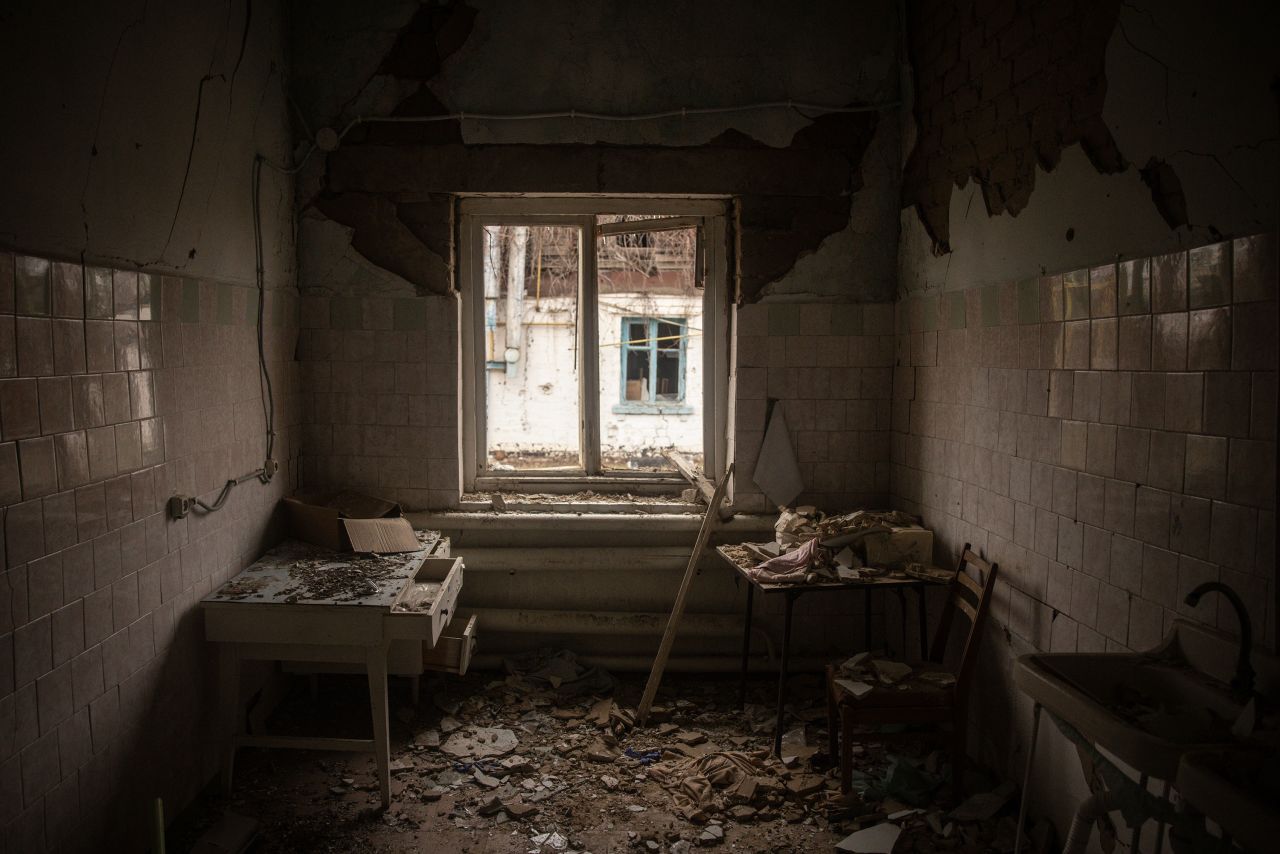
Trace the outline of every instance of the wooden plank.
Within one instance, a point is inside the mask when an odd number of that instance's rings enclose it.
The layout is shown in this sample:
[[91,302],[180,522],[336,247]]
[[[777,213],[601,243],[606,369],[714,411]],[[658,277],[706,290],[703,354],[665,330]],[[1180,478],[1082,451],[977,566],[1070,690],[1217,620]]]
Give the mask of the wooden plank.
[[629,233],[656,232],[698,227],[703,225],[703,218],[699,216],[673,216],[646,220],[632,220],[621,222],[600,224],[596,226],[596,235],[599,237]]
[[641,725],[645,725],[665,668],[684,609],[686,598],[701,557],[718,522],[719,514],[727,487],[732,477],[734,465],[730,464],[723,478],[716,487],[711,497],[682,581],[656,657],[638,709],[638,719]]
[[[704,475],[687,456],[675,451],[668,451],[664,455],[678,470],[698,491],[704,502],[710,504],[716,491],[716,486],[710,481]],[[722,509],[718,511],[720,519],[724,520],[731,518],[733,514],[729,511]]]
[[982,589],[978,582],[961,570],[955,577],[958,582],[966,587],[976,596],[982,596]]

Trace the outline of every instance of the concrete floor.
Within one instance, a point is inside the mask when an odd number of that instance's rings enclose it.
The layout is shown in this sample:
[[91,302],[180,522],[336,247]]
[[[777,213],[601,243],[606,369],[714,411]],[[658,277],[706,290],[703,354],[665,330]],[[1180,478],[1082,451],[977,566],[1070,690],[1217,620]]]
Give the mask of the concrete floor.
[[[794,852],[831,850],[844,836],[906,806],[922,806],[924,810],[897,822],[905,827],[896,851],[958,849],[974,852],[1005,849],[997,822],[958,824],[945,837],[930,830],[930,816],[945,826],[944,784],[925,802],[913,804],[874,794],[840,800],[836,775],[821,748],[785,769],[776,763],[766,777],[777,777],[778,794],[754,800],[754,809],[731,809],[723,796],[696,821],[683,816],[653,770],[628,757],[598,756],[602,746],[610,753],[663,748],[663,760],[713,751],[766,752],[772,736],[769,705],[776,683],[761,681],[750,686],[746,713],[737,710],[735,679],[674,676],[667,678],[657,704],[668,711],[665,727],[619,728],[614,746],[611,731],[589,718],[595,698],[557,699],[548,691],[529,693],[514,690],[500,673],[477,673],[432,683],[415,709],[402,686],[392,684],[392,807],[381,811],[372,758],[361,754],[241,750],[232,796],[208,793],[170,829],[170,850],[185,851],[227,811],[256,818],[261,824],[255,851],[649,852],[679,852],[703,846],[742,851]],[[351,736],[368,730],[363,679],[331,676],[321,678],[316,701],[300,677],[270,722],[273,731]],[[490,777],[440,749],[455,724],[463,735],[475,726],[510,728],[519,742],[509,754],[527,759],[527,769],[508,774],[491,764],[480,764]],[[804,720],[808,745],[826,745],[825,710],[816,676],[794,679],[792,728]],[[883,778],[891,757],[875,744],[858,755],[857,768],[871,779]],[[617,705],[634,707],[643,686],[642,676],[624,676],[614,695]],[[516,796],[535,803],[536,812],[520,819],[495,808]],[[907,747],[904,754],[945,776],[925,747]],[[692,747],[679,743],[686,733],[703,733],[708,741]],[[787,786],[817,789],[799,795]]]

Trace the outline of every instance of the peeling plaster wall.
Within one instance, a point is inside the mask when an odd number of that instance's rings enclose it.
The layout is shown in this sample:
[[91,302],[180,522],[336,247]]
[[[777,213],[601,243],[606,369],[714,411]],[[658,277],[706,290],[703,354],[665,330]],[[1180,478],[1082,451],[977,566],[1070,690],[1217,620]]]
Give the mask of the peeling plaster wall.
[[[282,163],[288,150],[283,59],[284,22],[274,4],[118,2],[94,4],[90,13],[79,4],[36,4],[6,11],[0,34],[0,109],[10,122],[0,138],[0,199],[0,247],[245,284],[255,282],[250,207],[250,170],[255,152]],[[263,176],[264,262],[270,284],[293,282],[292,182],[268,169]]]
[[[1267,37],[1280,26],[1280,6],[1234,2],[1212,12],[1213,26],[1206,26],[1204,6],[1180,1],[1149,9],[1123,4],[1105,54],[1106,96],[1101,116],[1128,168],[1103,175],[1077,144],[1066,148],[1052,170],[1034,166],[1034,187],[1018,214],[988,215],[980,187],[972,181],[949,195],[950,253],[934,255],[931,239],[915,211],[908,208],[901,213],[900,288],[904,291],[989,284],[1080,267],[1119,257],[1142,257],[1276,228],[1280,177],[1280,137],[1275,86],[1280,69]],[[1169,164],[1179,178],[1186,201],[1188,224],[1172,229],[1161,216],[1138,170],[1154,159]],[[921,133],[910,118],[903,136],[910,142]]]
[[[969,749],[1011,779],[1020,779],[1030,738],[1031,704],[1012,682],[1016,657],[1022,653],[1145,650],[1154,647],[1178,618],[1236,631],[1235,613],[1221,603],[1188,608],[1181,599],[1198,582],[1218,578],[1241,592],[1251,609],[1255,636],[1274,647],[1277,261],[1277,58],[1268,42],[1278,23],[1275,5],[1232,3],[1220,8],[1181,2],[1119,6],[1102,65],[1081,85],[1106,88],[1100,112],[1069,110],[1048,138],[1068,143],[1054,159],[1033,151],[1034,115],[1019,113],[1020,100],[996,109],[996,134],[955,161],[975,179],[949,191],[934,222],[947,222],[945,253],[904,194],[900,238],[897,361],[894,383],[891,493],[896,506],[922,513],[950,558],[967,541],[1002,565],[979,664]],[[995,22],[996,57],[1003,56],[1002,31],[1025,32],[1052,58],[1063,33],[1036,27],[1057,5],[992,2],[965,4],[978,31],[956,61],[964,68],[949,84],[917,73],[912,90],[992,82],[981,24]],[[1064,834],[1074,808],[1089,791],[1073,746],[1048,724],[1041,727],[1032,786],[1032,815],[1048,816]],[[920,127],[921,110],[905,110],[904,155],[921,139],[972,129],[966,122]],[[1100,119],[1123,162],[1102,161],[1077,140]],[[1015,162],[1030,169],[1003,174],[995,208],[987,163]],[[1158,204],[1142,172],[1162,171],[1167,182]],[[1168,220],[1184,208],[1186,225]],[[1155,845],[1149,826],[1141,848]]]
[[802,254],[786,274],[763,289],[764,300],[805,302],[841,300],[840,293],[869,294],[892,294],[896,288],[898,249],[897,216],[900,192],[899,154],[900,150],[899,124],[892,115],[879,122],[861,163],[863,187],[853,196],[848,226],[824,239],[814,251]]
[[277,475],[269,486],[252,479],[234,489],[220,512],[169,520],[164,504],[176,492],[213,500],[225,482],[260,467],[266,453],[256,328],[258,300],[249,176],[255,151],[283,161],[289,140],[283,93],[284,20],[274,3],[8,3],[0,14],[0,109],[6,118],[0,141],[0,541],[0,833],[6,851],[143,850],[151,839],[153,798],[161,797],[171,821],[205,787],[224,756],[214,734],[213,650],[205,640],[198,600],[261,554],[278,536],[275,507],[297,484],[298,365],[294,358],[299,300],[293,281],[292,180],[270,171],[263,174],[263,230],[267,288],[264,344],[275,390]]
[[[812,120],[797,109],[631,123],[567,120],[357,127],[347,138],[346,152],[313,159],[299,181],[299,204],[353,227],[356,250],[428,291],[443,292],[448,284],[446,241],[439,236],[449,193],[467,191],[646,193],[710,192],[751,197],[744,204],[743,291],[752,300],[772,281],[778,293],[837,301],[887,299],[893,271],[882,235],[894,232],[892,210],[881,202],[897,193],[897,169],[873,163],[874,175],[860,174],[863,151],[878,122],[873,114]],[[295,94],[307,128],[340,127],[361,115],[420,115],[454,111],[516,113],[570,109],[625,114],[683,107],[724,106],[791,99],[841,104],[885,104],[897,100],[897,6],[883,1],[871,7],[829,2],[782,8],[773,4],[587,3],[481,3],[415,8],[413,4],[385,5],[375,12],[329,5],[300,16],[295,41]],[[362,145],[416,143],[425,151],[456,143],[471,150],[467,157],[441,147],[438,167],[428,157],[400,171],[420,176],[397,190],[371,187],[362,177],[385,153]],[[844,169],[829,170],[829,186],[805,185],[805,165],[815,157],[848,157]],[[798,145],[795,157],[752,158],[753,146],[783,152]],[[483,177],[502,177],[524,159],[519,181],[502,186]],[[849,256],[875,260],[875,269],[852,276]],[[805,271],[787,275],[799,257],[822,256]],[[445,180],[431,180],[431,169],[446,168]],[[713,166],[698,155],[709,144]],[[443,196],[429,205],[424,192]],[[850,193],[859,207],[850,217]],[[597,149],[565,148],[604,143]]]
[[[792,110],[628,124],[583,121],[365,126],[352,131],[337,152],[312,157],[298,180],[300,281],[305,303],[300,355],[308,381],[304,478],[311,485],[358,485],[396,496],[409,507],[456,507],[458,484],[457,300],[443,293],[452,285],[452,195],[459,192],[714,193],[741,197],[741,280],[750,300],[838,304],[799,316],[791,305],[739,355],[739,415],[738,460],[755,460],[764,395],[794,401],[815,495],[840,505],[885,493],[886,351],[865,345],[858,303],[879,318],[894,289],[899,188],[897,111],[809,119]],[[307,128],[342,127],[360,115],[419,115],[455,111],[525,112],[571,108],[615,114],[793,99],[830,103],[887,103],[898,98],[898,6],[888,1],[868,4],[600,3],[383,4],[373,11],[354,4],[309,5],[294,30],[294,94]],[[817,416],[815,400],[854,397],[849,409]],[[837,437],[840,466],[817,464],[829,434]],[[766,504],[753,485],[743,484],[740,507],[760,511]],[[884,323],[864,334],[888,336]]]

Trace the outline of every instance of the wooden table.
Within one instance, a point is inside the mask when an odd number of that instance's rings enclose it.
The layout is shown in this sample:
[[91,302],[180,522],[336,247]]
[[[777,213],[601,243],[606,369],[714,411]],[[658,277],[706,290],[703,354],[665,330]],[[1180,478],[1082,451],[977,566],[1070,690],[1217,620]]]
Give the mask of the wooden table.
[[871,648],[871,604],[873,591],[893,591],[898,597],[903,609],[903,644],[905,653],[906,639],[906,602],[902,591],[909,588],[915,592],[917,600],[921,657],[928,655],[926,592],[929,585],[941,585],[946,582],[911,577],[879,576],[866,579],[821,581],[805,584],[788,584],[760,582],[746,571],[760,562],[754,558],[739,557],[722,545],[715,550],[725,562],[747,582],[747,589],[739,691],[739,707],[745,707],[754,593],[757,589],[763,594],[782,594],[785,603],[783,635],[780,659],[773,751],[780,756],[783,727],[785,691],[788,674],[793,607],[796,599],[805,594],[853,590],[863,590],[865,599],[865,622],[864,649]]
[[[430,557],[442,542],[437,532],[421,532],[419,551],[390,555],[358,555],[338,553],[297,541],[285,541],[202,600],[207,639],[219,643],[219,692],[221,732],[228,745],[223,772],[223,785],[230,790],[236,748],[244,746],[365,751],[374,752],[383,806],[390,805],[387,681],[388,651],[394,639],[433,645],[451,617],[462,580],[461,559]],[[246,660],[332,662],[362,665],[367,673],[374,738],[332,738],[245,734],[244,716],[239,714],[240,662]],[[323,599],[309,598],[299,582],[301,571],[340,573],[353,566],[377,566],[376,577]]]

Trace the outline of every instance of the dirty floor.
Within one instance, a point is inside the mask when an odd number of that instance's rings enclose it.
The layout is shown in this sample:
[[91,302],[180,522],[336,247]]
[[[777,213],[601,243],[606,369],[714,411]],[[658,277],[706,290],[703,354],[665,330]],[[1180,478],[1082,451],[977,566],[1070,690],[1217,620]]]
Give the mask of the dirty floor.
[[[643,675],[624,675],[610,698],[591,694],[573,698],[500,673],[474,673],[428,682],[415,709],[401,680],[392,680],[392,807],[381,811],[372,758],[361,754],[281,750],[240,750],[231,797],[211,792],[186,812],[170,831],[170,850],[185,851],[228,810],[260,821],[256,852],[664,852],[682,852],[697,848],[769,852],[831,851],[848,833],[892,819],[903,828],[894,852],[946,850],[1010,852],[1013,805],[997,795],[996,817],[972,822],[948,817],[946,765],[929,746],[868,744],[856,757],[855,796],[840,797],[837,773],[826,755],[825,707],[817,702],[793,707],[783,764],[770,757],[774,682],[752,683],[745,710],[738,710],[736,679],[668,675],[647,729],[629,725],[643,686]],[[314,700],[301,677],[269,722],[273,732],[350,736],[369,732],[366,685],[360,677],[323,676]],[[800,676],[792,684],[791,696],[821,698],[817,676]]]

